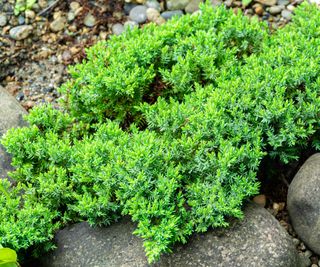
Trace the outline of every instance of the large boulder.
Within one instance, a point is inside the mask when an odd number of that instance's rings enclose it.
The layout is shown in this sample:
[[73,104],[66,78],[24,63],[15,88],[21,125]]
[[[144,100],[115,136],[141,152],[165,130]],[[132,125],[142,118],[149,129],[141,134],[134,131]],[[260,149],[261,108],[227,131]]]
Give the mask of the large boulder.
[[[20,127],[26,125],[26,123],[23,119],[23,115],[28,114],[20,105],[15,98],[10,95],[4,88],[0,86],[0,140],[2,136],[8,129],[14,127]],[[0,178],[7,178],[7,172],[12,170],[10,157],[5,151],[0,143]]]
[[[159,262],[154,265],[159,267],[178,266],[236,266],[247,267],[251,266],[268,267],[302,267],[299,258],[291,239],[275,218],[265,209],[253,203],[249,203],[245,208],[245,218],[241,221],[232,220],[230,228],[211,230],[203,234],[194,234],[186,245],[179,245],[175,248],[173,254],[163,256]],[[69,266],[124,267],[149,266],[143,249],[142,240],[132,235],[136,225],[125,219],[106,228],[90,228],[87,223],[79,223],[66,228],[58,232],[56,236],[57,249],[49,255],[44,255],[34,266],[58,267]]]
[[295,176],[289,187],[287,202],[289,214],[294,229],[298,235],[308,247],[316,253],[320,255],[320,152],[311,156],[303,165]]

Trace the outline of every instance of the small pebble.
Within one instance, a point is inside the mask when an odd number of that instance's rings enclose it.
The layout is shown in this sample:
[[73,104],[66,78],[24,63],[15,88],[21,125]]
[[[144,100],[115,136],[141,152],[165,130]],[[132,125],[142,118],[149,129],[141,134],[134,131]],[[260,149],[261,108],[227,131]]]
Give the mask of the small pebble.
[[290,2],[287,0],[278,0],[277,3],[277,4],[281,6],[285,6],[289,4]]
[[287,8],[288,10],[292,12],[296,7],[292,5],[288,5]]
[[26,38],[32,33],[33,29],[34,28],[30,25],[20,25],[22,26],[18,26],[11,29],[9,33],[10,37],[15,40],[22,40]]
[[298,246],[300,244],[300,240],[296,238],[293,238],[292,240],[295,246]]
[[137,22],[133,21],[126,21],[124,24],[124,29],[130,28],[131,29],[135,28],[133,27],[138,27],[139,26]]
[[291,19],[292,13],[292,12],[288,10],[284,10],[281,12],[281,16],[286,19],[289,20]]
[[190,14],[195,12],[195,11],[199,10],[199,6],[202,1],[203,0],[191,0],[185,8],[185,12],[187,13],[191,13]]
[[147,19],[150,21],[155,22],[160,15],[160,12],[157,10],[153,8],[148,8],[146,11]]
[[32,10],[26,10],[25,13],[26,18],[33,19],[34,19],[36,15],[34,11]]
[[282,13],[280,12],[284,9],[283,8],[282,6],[272,6],[271,8],[270,6],[269,13],[273,15],[278,15],[276,14]]
[[118,23],[117,23],[113,25],[112,26],[112,30],[113,34],[118,35],[122,34],[122,33],[124,30],[124,26],[122,24]]
[[7,19],[6,14],[2,13],[0,13],[0,27],[2,27],[6,25],[7,23]]
[[96,18],[90,13],[88,13],[84,19],[84,25],[88,27],[94,27],[96,23]]
[[129,18],[133,21],[134,21],[140,24],[146,22],[147,18],[147,14],[146,13],[147,7],[140,5],[135,7],[130,11],[129,16]]
[[179,16],[179,17],[183,15],[183,12],[180,10],[176,10],[172,11],[166,11],[162,13],[161,14],[162,17],[166,20],[168,20],[174,17],[175,16]]
[[57,32],[63,30],[66,24],[66,19],[63,17],[59,17],[54,20],[54,21],[50,23],[50,29],[55,32]]
[[260,16],[263,15],[264,10],[262,6],[260,4],[256,4],[254,8],[255,13]]
[[70,3],[70,6],[69,6],[72,11],[75,11],[80,8],[80,3],[79,3],[75,1],[74,1]]
[[311,267],[318,267],[318,265],[316,264],[312,264]]
[[17,101],[22,101],[24,98],[24,93],[20,91],[17,95],[16,97]]
[[304,255],[306,258],[310,258],[312,256],[312,252],[310,250],[306,250],[304,253]]
[[18,18],[18,24],[21,25],[25,24],[25,17],[21,15],[19,15]]
[[257,196],[256,195],[253,199],[253,203],[254,202],[263,207],[267,206],[266,205],[266,196],[262,194]]
[[147,6],[145,7],[152,8],[153,8],[159,11],[159,12],[161,11],[161,7],[159,2],[154,0],[153,1],[151,0],[152,1],[147,1],[145,5]]
[[124,7],[123,9],[126,15],[129,15],[130,11],[135,7],[139,5],[132,3],[126,3],[125,2]]

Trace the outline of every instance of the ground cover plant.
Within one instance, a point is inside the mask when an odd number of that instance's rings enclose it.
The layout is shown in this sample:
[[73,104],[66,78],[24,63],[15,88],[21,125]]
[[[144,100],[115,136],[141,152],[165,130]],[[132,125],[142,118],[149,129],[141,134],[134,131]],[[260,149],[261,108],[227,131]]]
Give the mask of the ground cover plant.
[[319,150],[319,110],[320,40],[319,36],[320,16],[316,7],[305,4],[298,8],[292,24],[270,36],[265,25],[220,7],[214,9],[207,5],[202,6],[201,14],[174,19],[159,28],[151,24],[140,30],[129,31],[104,43],[100,43],[89,49],[86,61],[69,69],[72,77],[60,90],[65,96],[63,111],[47,106],[34,108],[27,118],[30,127],[10,130],[1,141],[13,157],[13,165],[17,168],[11,175],[18,183],[12,187],[8,181],[1,181],[4,193],[0,195],[0,245],[17,250],[21,255],[31,251],[36,254],[54,247],[51,241],[56,230],[69,223],[85,220],[92,225],[107,225],[128,214],[137,224],[136,234],[142,238],[149,261],[154,263],[163,253],[170,252],[174,243],[186,241],[193,232],[204,232],[210,227],[226,227],[229,217],[241,218],[243,201],[259,192],[257,173],[262,159],[266,156],[276,157],[285,163],[296,160],[302,150],[312,146]]

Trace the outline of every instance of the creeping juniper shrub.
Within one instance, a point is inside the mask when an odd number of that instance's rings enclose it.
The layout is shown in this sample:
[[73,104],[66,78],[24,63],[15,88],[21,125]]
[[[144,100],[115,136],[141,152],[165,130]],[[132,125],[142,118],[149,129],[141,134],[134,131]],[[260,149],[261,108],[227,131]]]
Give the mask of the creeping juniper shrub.
[[297,158],[301,150],[311,146],[319,150],[319,127],[320,101],[318,89],[320,85],[320,41],[319,34],[320,20],[319,11],[313,6],[305,4],[298,8],[291,24],[269,37],[265,25],[233,13],[222,7],[214,9],[203,5],[201,15],[174,19],[159,27],[148,25],[140,30],[126,31],[124,35],[96,45],[89,49],[87,61],[71,68],[71,80],[60,89],[65,95],[65,113],[48,106],[34,108],[27,118],[30,127],[10,130],[1,141],[13,157],[13,165],[17,168],[11,175],[19,184],[12,188],[7,181],[0,182],[8,194],[0,194],[0,244],[17,250],[23,254],[26,249],[33,249],[45,245],[46,250],[53,246],[50,242],[55,231],[68,223],[86,220],[91,225],[107,225],[128,214],[138,225],[134,233],[142,238],[149,261],[154,263],[163,253],[170,252],[174,242],[185,243],[193,232],[204,232],[210,227],[228,226],[227,217],[242,218],[242,203],[259,190],[257,172],[262,159],[266,155],[278,158],[287,163]]

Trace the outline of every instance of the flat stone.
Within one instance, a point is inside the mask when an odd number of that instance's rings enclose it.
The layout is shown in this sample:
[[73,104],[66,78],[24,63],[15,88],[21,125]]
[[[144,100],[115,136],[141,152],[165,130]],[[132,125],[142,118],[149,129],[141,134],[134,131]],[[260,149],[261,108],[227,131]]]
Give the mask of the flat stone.
[[[208,266],[223,267],[227,266],[242,267],[254,266],[265,267],[301,267],[301,261],[290,237],[275,218],[265,209],[255,204],[251,203],[245,207],[245,218],[241,221],[233,220],[229,228],[211,230],[202,234],[194,234],[188,241],[187,245],[176,245],[173,250],[173,254],[163,255],[159,262],[151,266],[165,267],[186,266]],[[58,267],[71,266],[102,266],[106,267],[125,266],[134,266],[141,267],[148,266],[141,239],[131,234],[135,229],[135,224],[126,219],[105,228],[91,228],[85,222],[72,225],[58,232],[55,239],[57,243],[57,249],[51,253],[42,257],[34,266]]]
[[269,13],[273,15],[277,15],[277,14],[281,13],[282,9],[283,11],[283,6],[272,6],[271,8],[270,6]]
[[147,17],[146,13],[147,7],[145,6],[140,5],[135,7],[130,11],[129,16],[129,18],[133,21],[134,21],[140,24],[140,23],[144,23],[147,19]]
[[288,209],[291,221],[294,229],[298,235],[306,245],[316,253],[320,255],[320,152],[310,157],[303,165],[293,179],[289,187],[287,201]]
[[[13,127],[20,127],[28,125],[23,119],[23,115],[26,115],[27,113],[20,105],[15,99],[15,98],[8,93],[4,88],[0,86],[0,139],[7,131],[7,130]],[[2,145],[0,143],[0,178],[6,178],[8,171],[12,171],[11,160],[10,156],[6,153]]]
[[256,2],[260,3],[266,6],[272,6],[276,5],[277,1],[278,0],[256,0]]
[[25,39],[32,33],[33,29],[34,28],[30,25],[20,25],[22,26],[17,26],[11,29],[10,28],[9,34],[12,39],[17,40],[21,40]]
[[190,0],[168,0],[167,3],[167,9],[170,10],[181,10],[185,9],[185,8],[189,3],[190,2],[192,1]]
[[166,11],[162,13],[161,12],[161,17],[162,17],[166,20],[168,20],[174,17],[174,16],[178,16],[179,17],[183,15],[183,12],[180,10],[175,10],[173,11]]

